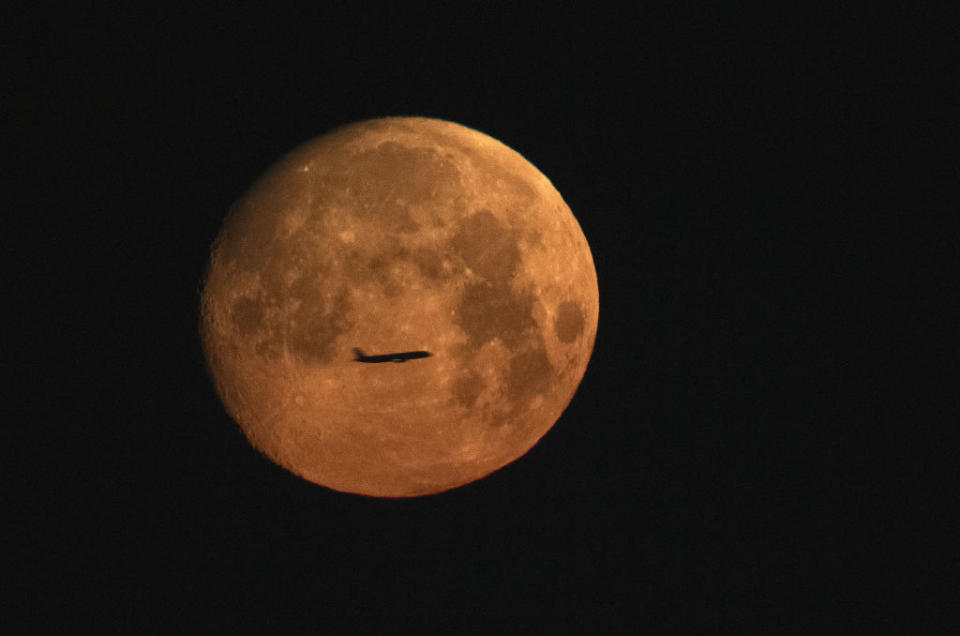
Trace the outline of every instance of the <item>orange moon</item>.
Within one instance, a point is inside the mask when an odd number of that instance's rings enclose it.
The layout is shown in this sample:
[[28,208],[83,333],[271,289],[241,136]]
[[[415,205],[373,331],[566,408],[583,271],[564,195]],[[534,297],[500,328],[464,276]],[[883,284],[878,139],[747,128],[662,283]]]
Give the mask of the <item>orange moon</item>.
[[[350,124],[305,143],[280,159],[232,206],[213,245],[200,299],[200,331],[210,373],[225,407],[255,448],[299,477],[335,490],[377,497],[408,497],[437,493],[475,481],[524,455],[554,424],[570,402],[584,374],[594,346],[598,321],[598,283],[589,245],[574,215],[549,180],[520,154],[485,134],[452,122],[427,118],[391,117]],[[369,355],[425,350],[431,357],[367,365],[354,361],[354,347]]]

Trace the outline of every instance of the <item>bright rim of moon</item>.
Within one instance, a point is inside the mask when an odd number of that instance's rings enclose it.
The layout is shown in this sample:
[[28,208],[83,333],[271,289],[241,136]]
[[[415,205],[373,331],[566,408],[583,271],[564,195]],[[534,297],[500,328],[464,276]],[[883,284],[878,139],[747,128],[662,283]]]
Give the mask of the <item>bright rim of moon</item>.
[[[573,214],[548,179],[518,153],[487,135],[451,122],[427,118],[393,117],[350,124],[307,142],[276,162],[232,207],[213,246],[201,299],[201,334],[210,372],[223,403],[255,448],[302,478],[335,490],[379,497],[407,497],[437,493],[477,480],[522,456],[552,427],[572,399],[592,354],[598,322],[598,286],[590,248]],[[368,356],[419,350],[430,351],[430,357],[374,364],[356,362],[354,347]]]

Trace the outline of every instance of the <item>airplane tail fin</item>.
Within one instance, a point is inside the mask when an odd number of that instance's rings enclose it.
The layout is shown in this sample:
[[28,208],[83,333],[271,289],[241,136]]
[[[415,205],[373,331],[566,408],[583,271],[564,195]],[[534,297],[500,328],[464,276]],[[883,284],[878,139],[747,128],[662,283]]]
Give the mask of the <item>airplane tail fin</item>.
[[357,361],[364,357],[365,357],[364,354],[361,349],[357,348],[353,348],[353,351],[355,355],[355,361]]

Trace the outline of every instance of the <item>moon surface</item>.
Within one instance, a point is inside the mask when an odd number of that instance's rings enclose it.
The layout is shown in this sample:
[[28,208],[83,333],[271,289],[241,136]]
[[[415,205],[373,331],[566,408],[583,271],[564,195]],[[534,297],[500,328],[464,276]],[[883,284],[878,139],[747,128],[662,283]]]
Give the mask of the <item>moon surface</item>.
[[[518,153],[485,134],[449,121],[392,116],[348,125],[307,142],[280,159],[233,205],[213,246],[201,296],[200,331],[211,376],[225,407],[255,448],[299,477],[335,490],[379,497],[411,497],[441,492],[479,479],[524,455],[553,425],[570,402],[584,374],[594,346],[598,320],[597,279],[590,248],[574,215],[548,179]],[[370,355],[426,349],[432,356],[400,363],[366,364],[354,362],[354,347]]]

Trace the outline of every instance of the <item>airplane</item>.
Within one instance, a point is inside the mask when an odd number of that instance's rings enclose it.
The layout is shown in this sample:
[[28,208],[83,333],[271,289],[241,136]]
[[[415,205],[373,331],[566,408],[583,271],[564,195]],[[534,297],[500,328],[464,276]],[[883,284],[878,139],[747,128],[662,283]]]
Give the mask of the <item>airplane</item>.
[[396,362],[401,363],[411,359],[424,358],[433,355],[427,351],[412,351],[379,355],[369,356],[365,355],[359,348],[354,348],[353,351],[355,355],[354,361],[368,363]]

